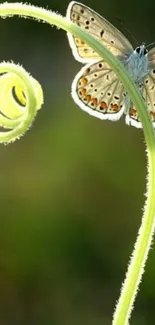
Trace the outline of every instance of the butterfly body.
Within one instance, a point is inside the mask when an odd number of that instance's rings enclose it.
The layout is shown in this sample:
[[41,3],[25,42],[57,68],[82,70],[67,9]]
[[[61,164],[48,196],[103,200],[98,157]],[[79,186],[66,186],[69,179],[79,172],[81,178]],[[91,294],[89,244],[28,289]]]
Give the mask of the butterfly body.
[[[124,113],[126,116],[126,122],[128,125],[132,125],[138,128],[142,127],[136,108],[133,105],[128,94],[124,88],[123,84],[116,74],[106,62],[100,58],[98,54],[83,41],[77,37],[68,34],[68,39],[74,55],[77,60],[86,64],[80,71],[75,78],[72,85],[72,94],[73,98],[80,108],[81,108],[89,114],[104,120],[107,119],[114,121],[118,120]],[[123,34],[104,18],[88,7],[80,3],[72,1],[69,5],[67,12],[67,17],[76,24],[101,41],[122,63],[126,68],[132,79],[137,85],[147,106],[149,114],[154,126],[155,126],[155,47],[148,52],[144,44],[138,47],[134,50],[130,43]]]
[[130,75],[135,82],[139,82],[142,81],[147,74],[148,72],[148,63],[149,63],[147,55],[147,51],[144,44],[139,47],[137,47],[129,57],[125,63],[125,65]]

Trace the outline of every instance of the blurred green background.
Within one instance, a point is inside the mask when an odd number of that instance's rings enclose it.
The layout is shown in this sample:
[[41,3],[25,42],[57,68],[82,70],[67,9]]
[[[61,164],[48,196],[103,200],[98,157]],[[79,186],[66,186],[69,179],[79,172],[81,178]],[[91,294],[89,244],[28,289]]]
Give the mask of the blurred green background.
[[[30,130],[20,140],[10,145],[0,147],[0,271],[0,324],[5,325],[49,325],[110,325],[114,308],[119,295],[120,289],[141,220],[146,188],[146,159],[143,131],[125,125],[124,117],[116,123],[95,119],[79,109],[70,96],[71,82],[81,66],[73,57],[65,33],[48,25],[29,20],[13,18],[0,21],[0,37],[1,41],[0,60],[10,60],[21,63],[42,85],[44,91],[45,103]],[[104,16],[116,26],[136,45],[132,38],[116,18],[122,19],[127,27],[138,40],[139,44],[144,41],[148,43],[155,41],[154,15],[155,5],[154,0],[133,0],[126,2],[119,0],[102,1],[84,0],[86,4]],[[152,248],[131,321],[131,325],[152,325],[155,321],[155,250]],[[34,4],[50,8],[64,15],[69,2],[65,0],[41,1],[32,0]]]

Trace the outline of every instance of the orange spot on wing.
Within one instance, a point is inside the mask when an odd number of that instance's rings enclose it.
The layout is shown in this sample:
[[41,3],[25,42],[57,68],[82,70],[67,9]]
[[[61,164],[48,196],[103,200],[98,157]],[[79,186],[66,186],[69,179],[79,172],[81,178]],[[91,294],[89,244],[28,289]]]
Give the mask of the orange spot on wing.
[[94,107],[97,106],[98,103],[97,98],[92,98],[91,102],[89,103],[92,104]]
[[86,94],[86,89],[84,88],[82,88],[81,91],[82,96],[85,96]]
[[86,93],[86,89],[84,88],[82,88],[79,92],[79,96],[83,101],[88,102],[91,100],[91,95],[89,95]]
[[102,101],[100,104],[100,109],[102,110],[103,109],[104,110],[108,108],[107,104],[105,103],[107,102]]
[[79,86],[84,86],[86,83],[87,85],[88,79],[84,77],[80,79],[79,82]]
[[153,121],[155,118],[155,112],[151,111],[150,110],[150,115]]
[[132,108],[130,110],[130,115],[134,117],[138,114],[137,113],[136,109]]
[[114,112],[120,111],[119,110],[120,106],[119,106],[116,104],[111,104],[111,107]]
[[91,95],[86,95],[84,98],[85,101],[89,102],[91,99]]

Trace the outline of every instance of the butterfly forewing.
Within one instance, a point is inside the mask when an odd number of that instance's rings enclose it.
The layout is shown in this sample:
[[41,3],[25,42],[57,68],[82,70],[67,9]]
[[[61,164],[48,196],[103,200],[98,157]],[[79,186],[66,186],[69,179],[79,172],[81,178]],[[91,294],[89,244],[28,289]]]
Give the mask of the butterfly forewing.
[[[104,18],[91,9],[78,2],[71,2],[68,8],[67,13],[67,17],[73,22],[101,41],[114,55],[127,57],[133,50],[132,46],[129,41],[125,38],[123,34],[118,30]],[[77,37],[75,37],[68,33],[69,42],[72,49],[74,55],[77,60],[86,63],[92,61],[96,61],[100,56],[92,49],[87,44]]]

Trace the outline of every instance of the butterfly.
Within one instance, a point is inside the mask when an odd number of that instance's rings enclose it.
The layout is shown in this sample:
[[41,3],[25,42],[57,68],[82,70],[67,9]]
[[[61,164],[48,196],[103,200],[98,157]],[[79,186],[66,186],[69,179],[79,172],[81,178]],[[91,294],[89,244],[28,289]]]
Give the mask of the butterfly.
[[[142,127],[137,111],[132,102],[121,81],[114,71],[110,67],[92,48],[79,38],[68,33],[68,39],[75,59],[85,64],[87,64],[79,71],[74,80],[72,86],[72,97],[79,107],[91,115],[104,120],[108,119],[109,120],[116,121],[120,119],[123,114],[125,114],[125,120],[127,124],[140,128]],[[69,5],[67,11],[67,18],[76,24],[96,38],[102,43],[123,63],[131,77],[138,87],[145,102],[153,125],[155,128],[155,48],[153,48],[148,52],[144,43],[135,49],[134,49],[125,36],[108,21],[90,8],[80,3],[72,1]]]

